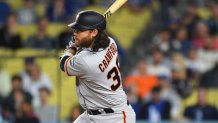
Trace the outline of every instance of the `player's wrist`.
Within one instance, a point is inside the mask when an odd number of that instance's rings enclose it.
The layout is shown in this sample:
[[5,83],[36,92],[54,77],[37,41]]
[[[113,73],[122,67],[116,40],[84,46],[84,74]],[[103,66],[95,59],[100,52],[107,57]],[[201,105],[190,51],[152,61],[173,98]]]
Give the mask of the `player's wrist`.
[[65,52],[69,52],[73,55],[75,55],[77,51],[77,47],[75,46],[75,42],[74,44],[71,40],[68,45],[66,47]]
[[70,51],[74,56],[76,54],[77,50],[78,49],[74,46],[72,47],[70,47]]
[[70,54],[70,56],[73,55],[75,55],[77,51],[77,48],[73,47],[70,47],[64,51],[68,54]]

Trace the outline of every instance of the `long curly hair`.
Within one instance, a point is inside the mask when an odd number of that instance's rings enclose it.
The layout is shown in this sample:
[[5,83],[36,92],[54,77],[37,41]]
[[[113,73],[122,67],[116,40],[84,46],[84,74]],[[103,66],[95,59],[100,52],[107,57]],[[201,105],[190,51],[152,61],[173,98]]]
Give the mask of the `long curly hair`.
[[100,49],[98,48],[103,48],[104,49],[108,47],[110,43],[110,39],[109,39],[108,35],[105,30],[98,30],[98,33],[94,40],[94,45],[93,43],[92,50],[94,52],[96,52]]

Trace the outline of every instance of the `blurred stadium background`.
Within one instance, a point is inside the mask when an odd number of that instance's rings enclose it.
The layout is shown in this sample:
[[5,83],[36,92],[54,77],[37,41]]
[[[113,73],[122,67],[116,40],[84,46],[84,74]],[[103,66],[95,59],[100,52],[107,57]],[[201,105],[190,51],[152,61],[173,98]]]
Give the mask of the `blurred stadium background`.
[[[118,45],[119,55],[123,80],[123,85],[128,97],[129,102],[131,103],[137,115],[137,122],[151,122],[155,123],[160,122],[218,122],[217,100],[218,94],[218,4],[216,0],[129,0],[126,4],[107,20],[107,27],[109,35],[115,38]],[[0,0],[0,109],[0,123],[29,123],[39,121],[42,123],[72,123],[78,115],[82,113],[82,109],[78,105],[77,98],[75,92],[75,78],[66,76],[59,68],[59,56],[71,39],[71,33],[67,26],[68,23],[72,22],[79,11],[91,9],[103,13],[116,0]]]

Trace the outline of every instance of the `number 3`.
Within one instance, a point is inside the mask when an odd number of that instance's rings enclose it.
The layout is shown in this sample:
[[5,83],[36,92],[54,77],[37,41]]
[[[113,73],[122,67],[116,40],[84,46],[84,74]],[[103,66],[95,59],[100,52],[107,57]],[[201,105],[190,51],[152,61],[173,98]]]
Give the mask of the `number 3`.
[[[114,91],[116,91],[119,87],[121,84],[121,79],[119,75],[119,65],[118,67],[119,63],[118,65],[119,61],[118,63],[118,57],[116,63],[117,67],[114,66],[108,73],[107,76],[108,79],[112,79],[110,78],[113,77],[113,81],[117,81],[117,84],[115,84],[111,85],[111,89]],[[116,75],[112,76],[114,72],[114,74]]]

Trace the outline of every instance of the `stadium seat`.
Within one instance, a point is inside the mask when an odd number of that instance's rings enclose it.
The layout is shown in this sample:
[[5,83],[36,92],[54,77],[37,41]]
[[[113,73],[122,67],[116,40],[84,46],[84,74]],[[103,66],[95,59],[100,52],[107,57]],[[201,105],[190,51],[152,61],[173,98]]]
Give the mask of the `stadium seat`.
[[58,79],[59,72],[58,70],[59,66],[58,62],[59,62],[57,58],[53,57],[43,57],[41,58],[37,58],[37,62],[36,60],[37,64],[41,67],[39,68],[50,77],[53,83],[53,88],[52,95],[49,102],[52,104],[56,104],[58,103],[57,90],[59,82],[58,84],[59,77]]
[[198,10],[198,15],[204,20],[209,19],[212,13],[206,8],[202,7],[201,6]]
[[[18,25],[18,30],[21,35],[22,40],[25,41],[31,36],[37,32],[37,24],[29,24],[27,25]],[[66,28],[67,28],[67,25],[65,25],[61,23],[49,23],[47,29],[47,31],[46,29],[48,35],[55,38],[57,36]]]
[[52,37],[55,37],[59,35],[63,30],[67,28],[67,24],[59,23],[49,23],[47,30],[48,35]]
[[4,48],[0,48],[0,57],[4,57],[11,56],[13,55],[13,51],[9,49]]
[[16,10],[20,8],[21,6],[22,8],[23,0],[5,0],[12,8],[12,9]]
[[[193,90],[192,94],[187,98],[182,100],[181,110],[180,113],[181,111],[181,116],[182,116],[185,109],[185,107],[192,105],[197,103],[197,91],[199,90],[194,89],[196,90]],[[216,97],[218,97],[218,90],[215,88],[211,88],[207,89],[207,102],[211,105],[218,107],[218,103]]]
[[70,77],[68,76],[63,72],[59,69],[59,59],[55,57],[47,58],[39,58],[38,57],[37,62],[40,66],[42,70],[43,71],[52,79],[53,83],[53,90],[52,95],[49,101],[51,104],[55,104],[60,106],[61,116],[62,119],[66,117],[69,113],[72,106],[73,105],[77,103],[77,100],[75,86],[75,77]]
[[8,58],[4,59],[5,65],[6,66],[4,66],[7,71],[10,75],[16,74],[22,71],[20,70],[23,70],[23,66],[24,64],[23,63],[23,59],[19,58],[10,57],[12,58]]
[[209,103],[217,107],[218,107],[218,102],[216,97],[218,97],[218,92],[217,88],[212,88],[208,89],[207,95],[208,101]]
[[35,33],[36,33],[37,29],[36,24],[30,24],[26,25],[18,25],[18,30],[21,35],[22,41],[26,41],[28,38],[29,37]]
[[61,75],[61,83],[62,81],[61,90],[62,90],[61,93],[61,117],[62,119],[69,115],[70,109],[71,111],[72,106],[78,103],[76,93],[76,86],[75,79],[76,81],[75,77],[70,77],[65,74],[67,73],[62,72]]
[[37,49],[34,49],[24,48],[22,49],[20,49],[15,52],[15,56],[17,57],[21,57],[34,56],[42,56],[46,54],[46,51],[44,50],[39,49],[41,50]]

